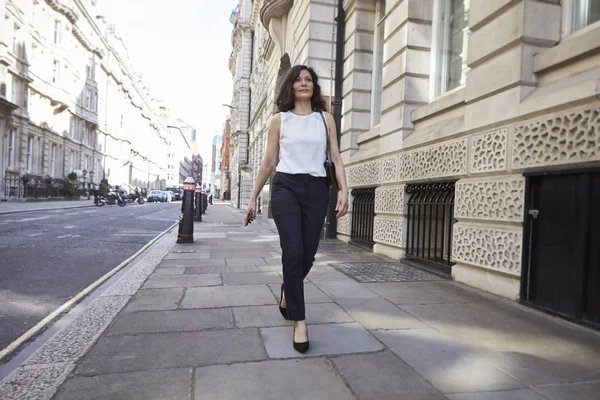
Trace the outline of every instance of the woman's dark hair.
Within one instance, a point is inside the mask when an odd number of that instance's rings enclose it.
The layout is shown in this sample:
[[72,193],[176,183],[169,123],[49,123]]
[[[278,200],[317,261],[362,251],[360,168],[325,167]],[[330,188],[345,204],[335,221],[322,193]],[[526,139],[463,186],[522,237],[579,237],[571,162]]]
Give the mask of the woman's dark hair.
[[312,110],[318,112],[325,111],[325,103],[322,97],[321,89],[318,83],[318,76],[312,68],[305,65],[296,65],[291,68],[284,77],[280,85],[279,93],[276,102],[278,109],[281,112],[289,111],[294,108],[295,102],[295,95],[293,85],[297,78],[299,77],[302,70],[306,70],[310,73],[313,83],[313,94],[311,100]]

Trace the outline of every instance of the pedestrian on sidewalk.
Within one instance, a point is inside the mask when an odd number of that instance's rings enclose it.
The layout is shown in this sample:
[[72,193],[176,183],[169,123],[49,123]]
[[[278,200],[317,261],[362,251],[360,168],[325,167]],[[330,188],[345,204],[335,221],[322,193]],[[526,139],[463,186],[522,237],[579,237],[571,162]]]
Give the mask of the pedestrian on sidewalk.
[[283,279],[279,309],[284,318],[295,322],[294,328],[293,347],[303,354],[310,347],[305,317],[305,307],[303,282],[314,262],[329,201],[329,187],[325,165],[328,134],[331,160],[335,165],[335,174],[341,191],[336,206],[337,218],[344,216],[348,210],[348,192],[343,163],[339,152],[335,122],[332,115],[325,111],[325,103],[322,97],[317,75],[312,68],[302,65],[291,67],[283,81],[276,101],[279,112],[271,118],[268,128],[267,147],[244,219],[244,226],[248,225],[256,216],[256,200],[272,171],[276,169],[271,188],[271,202],[272,212],[279,234],[282,251]]

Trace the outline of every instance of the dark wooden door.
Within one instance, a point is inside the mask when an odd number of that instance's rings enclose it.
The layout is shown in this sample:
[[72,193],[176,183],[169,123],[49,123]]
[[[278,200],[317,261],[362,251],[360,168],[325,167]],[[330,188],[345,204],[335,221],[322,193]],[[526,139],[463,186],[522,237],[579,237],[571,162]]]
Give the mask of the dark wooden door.
[[589,248],[588,269],[587,273],[588,277],[587,282],[584,318],[589,322],[600,325],[600,171],[591,175],[591,189],[590,194],[591,202],[590,213],[591,217],[590,219]]
[[533,176],[528,179],[528,233],[529,245],[527,250],[529,255],[526,300],[537,307],[562,315],[570,319],[596,324],[600,322],[600,172],[587,172],[558,173],[553,175]]

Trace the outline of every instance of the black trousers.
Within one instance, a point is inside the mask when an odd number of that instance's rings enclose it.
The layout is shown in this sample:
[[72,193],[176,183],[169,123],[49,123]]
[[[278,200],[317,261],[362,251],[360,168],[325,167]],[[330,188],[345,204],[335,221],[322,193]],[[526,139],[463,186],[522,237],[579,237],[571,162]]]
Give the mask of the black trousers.
[[303,281],[312,267],[316,254],[329,200],[329,191],[326,177],[316,177],[306,174],[289,174],[278,172],[274,175],[271,202],[272,213],[279,233],[282,255],[284,288],[289,320],[305,320],[305,309]]

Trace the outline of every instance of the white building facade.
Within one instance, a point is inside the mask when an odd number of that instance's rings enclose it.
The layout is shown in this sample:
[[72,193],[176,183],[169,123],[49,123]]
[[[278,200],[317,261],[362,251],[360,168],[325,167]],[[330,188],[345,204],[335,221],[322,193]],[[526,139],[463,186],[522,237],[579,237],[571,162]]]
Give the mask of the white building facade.
[[[600,100],[600,0],[342,0],[344,27],[344,56],[334,68],[335,20],[337,1],[241,0],[232,18],[234,51],[229,62],[234,81],[231,158],[233,206],[238,188],[245,208],[252,184],[237,186],[237,179],[254,179],[265,151],[267,122],[273,114],[277,79],[292,64],[307,64],[317,69],[325,95],[331,97],[333,70],[343,68],[343,109],[340,146],[351,191],[351,212],[337,223],[338,238],[371,247],[373,251],[441,273],[463,283],[585,323],[600,325],[600,256],[597,244],[600,240]],[[260,201],[265,207],[269,188],[267,184]]]
[[[230,168],[231,172],[231,205],[246,207],[266,148],[268,122],[276,110],[275,101],[278,80],[295,64],[305,64],[314,68],[319,77],[323,95],[328,103],[333,91],[333,76],[335,40],[334,19],[336,6],[334,0],[322,1],[309,0],[303,1],[241,0],[231,19],[234,26],[232,37],[233,51],[229,64],[234,80],[231,120]],[[269,205],[270,187],[268,183],[259,197],[259,209],[266,211]]]
[[3,22],[0,29],[0,150],[0,199],[10,199],[24,195],[15,185],[28,175],[43,183],[49,180],[60,181],[73,171],[93,189],[105,178],[112,185],[127,185],[155,188],[164,180],[166,173],[166,127],[161,124],[158,102],[153,100],[138,74],[131,70],[126,46],[116,32],[98,13],[97,0],[66,0],[59,2],[53,0],[23,1],[1,0],[0,5],[0,18]]

